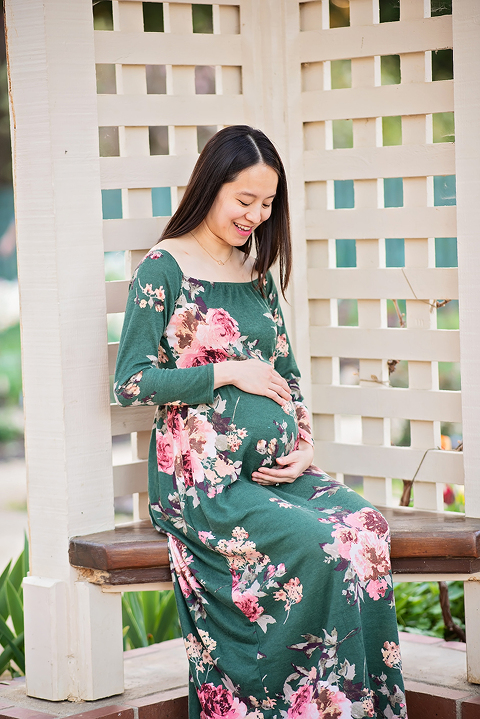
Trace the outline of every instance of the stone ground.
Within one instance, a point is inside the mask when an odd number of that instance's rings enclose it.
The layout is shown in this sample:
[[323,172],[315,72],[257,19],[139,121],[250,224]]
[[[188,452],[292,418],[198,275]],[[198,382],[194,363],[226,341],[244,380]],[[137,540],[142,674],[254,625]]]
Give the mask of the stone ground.
[[[180,696],[186,693],[188,670],[182,639],[177,639],[165,643],[131,651],[125,653],[125,692],[121,695],[94,702],[50,702],[26,697],[24,678],[12,681],[0,680],[0,716],[33,717],[34,713],[43,713],[59,717],[72,716],[114,705],[125,708],[132,707],[136,710],[150,700],[150,707],[166,690]],[[446,643],[440,640],[401,633],[401,643],[406,683],[413,704],[420,697],[425,696],[428,700],[445,701],[445,706],[440,706],[440,714],[432,707],[432,713],[422,713],[410,711],[411,718],[450,717],[450,712],[445,713],[449,702],[458,702],[466,698],[473,711],[467,716],[480,717],[480,687],[466,683],[466,659],[465,646],[457,643]],[[20,709],[29,710],[33,714],[21,713]],[[8,706],[15,707],[13,711],[1,708]]]

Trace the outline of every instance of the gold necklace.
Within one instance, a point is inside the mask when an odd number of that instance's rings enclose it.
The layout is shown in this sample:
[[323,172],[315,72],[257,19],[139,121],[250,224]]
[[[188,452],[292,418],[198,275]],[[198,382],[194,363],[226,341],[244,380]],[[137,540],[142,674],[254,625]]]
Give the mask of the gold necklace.
[[230,259],[232,255],[233,251],[233,247],[231,247],[231,250],[229,255],[227,259],[224,261],[219,260],[214,257],[202,244],[196,237],[191,230],[190,233],[195,240],[206,253],[220,266],[224,266]]

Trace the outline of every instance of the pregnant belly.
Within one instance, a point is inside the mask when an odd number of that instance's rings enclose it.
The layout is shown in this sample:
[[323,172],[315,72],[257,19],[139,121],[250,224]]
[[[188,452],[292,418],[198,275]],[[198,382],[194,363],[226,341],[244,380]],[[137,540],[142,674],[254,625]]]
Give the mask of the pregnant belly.
[[221,387],[219,394],[220,400],[215,411],[217,418],[222,408],[221,416],[224,420],[225,434],[220,434],[216,443],[219,450],[228,451],[231,460],[242,462],[242,475],[248,477],[262,465],[274,466],[277,457],[286,455],[293,450],[297,439],[298,431],[295,409],[291,402],[284,408],[269,398],[262,396],[245,393],[232,386]]

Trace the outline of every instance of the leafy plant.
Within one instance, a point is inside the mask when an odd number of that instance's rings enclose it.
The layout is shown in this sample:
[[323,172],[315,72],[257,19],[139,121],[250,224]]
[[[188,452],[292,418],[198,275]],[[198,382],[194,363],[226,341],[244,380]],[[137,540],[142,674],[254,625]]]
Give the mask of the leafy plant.
[[28,571],[28,541],[25,535],[24,549],[12,569],[10,561],[0,576],[0,646],[2,650],[0,657],[0,675],[5,671],[9,671],[12,677],[25,673],[24,630],[24,619],[22,582]]
[[173,590],[159,592],[145,591],[124,593],[122,600],[122,609],[124,632],[124,650],[148,646],[152,644],[175,638],[181,635],[177,610]]
[[[448,635],[444,624],[439,598],[439,587],[437,582],[410,582],[408,583],[396,583],[395,588],[395,599],[398,625],[400,630],[412,633],[423,634],[450,640],[454,638]],[[464,629],[465,625],[464,596],[463,582],[458,581],[448,582],[448,590],[452,617],[455,623]]]

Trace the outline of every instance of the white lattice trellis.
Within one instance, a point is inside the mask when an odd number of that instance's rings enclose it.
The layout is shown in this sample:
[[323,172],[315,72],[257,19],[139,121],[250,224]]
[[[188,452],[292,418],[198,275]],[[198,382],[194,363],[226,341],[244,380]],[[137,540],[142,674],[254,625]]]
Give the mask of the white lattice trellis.
[[[391,502],[391,478],[412,479],[426,450],[439,445],[441,423],[464,421],[466,506],[470,516],[480,516],[479,468],[480,386],[477,366],[479,323],[476,307],[476,272],[480,261],[478,241],[480,138],[470,130],[480,124],[480,28],[477,0],[453,0],[453,16],[430,17],[429,0],[400,0],[400,20],[380,23],[378,0],[350,0],[348,27],[329,28],[329,0],[227,0],[212,6],[213,34],[194,33],[190,2],[163,3],[163,32],[145,32],[141,0],[113,0],[113,31],[93,31],[91,0],[6,0],[11,89],[16,211],[21,302],[32,574],[24,584],[28,694],[49,699],[93,699],[122,691],[120,594],[107,595],[78,575],[67,562],[68,537],[113,528],[113,495],[138,494],[136,516],[146,515],[146,448],[152,417],[150,409],[108,407],[108,376],[113,374],[117,345],[107,346],[106,315],[124,311],[128,281],[104,282],[104,252],[126,251],[126,278],[143,254],[158,239],[167,217],[153,217],[152,188],[168,188],[174,210],[198,154],[198,130],[245,122],[263,129],[278,145],[289,174],[295,259],[287,316],[303,378],[303,389],[314,415],[318,462],[330,473],[363,475],[365,495],[379,504]],[[432,450],[427,454],[414,483],[415,506],[440,509],[442,484],[464,482],[463,453]],[[458,175],[459,270],[435,267],[434,238],[456,236],[456,207],[435,205],[434,178]],[[477,643],[478,584],[472,581],[466,590],[471,678],[480,678],[480,648]],[[460,298],[461,331],[438,329],[433,300]],[[465,393],[439,389],[437,363],[461,360]],[[454,47],[456,80],[432,80],[432,52]],[[433,115],[455,111],[457,143],[433,143]],[[132,434],[132,462],[111,468],[111,435]],[[101,219],[100,191],[121,190],[123,219]],[[389,386],[388,359],[408,362],[408,389]],[[410,421],[411,447],[391,446],[391,420]],[[386,267],[386,240],[403,238],[405,267]],[[337,267],[337,240],[356,241],[356,267]],[[402,143],[396,146],[383,145],[384,118],[401,117]],[[388,299],[406,300],[406,327],[388,327]],[[393,178],[403,178],[403,207],[385,207],[385,188]],[[338,300],[357,301],[358,326],[339,325]],[[399,56],[401,82],[381,85],[385,56]],[[118,138],[118,157],[98,157],[98,130]],[[95,65],[108,66],[115,91],[96,96]],[[196,68],[213,67],[214,93],[196,93]],[[360,386],[341,384],[340,361],[358,361]],[[353,183],[354,207],[337,209],[339,183]],[[165,92],[149,91],[149,72],[165,66]],[[160,128],[169,154],[151,155],[151,128]],[[342,435],[346,417],[355,417],[360,443]],[[336,134],[340,126],[351,132],[353,147],[339,147]],[[338,86],[338,63],[348,72]]]

